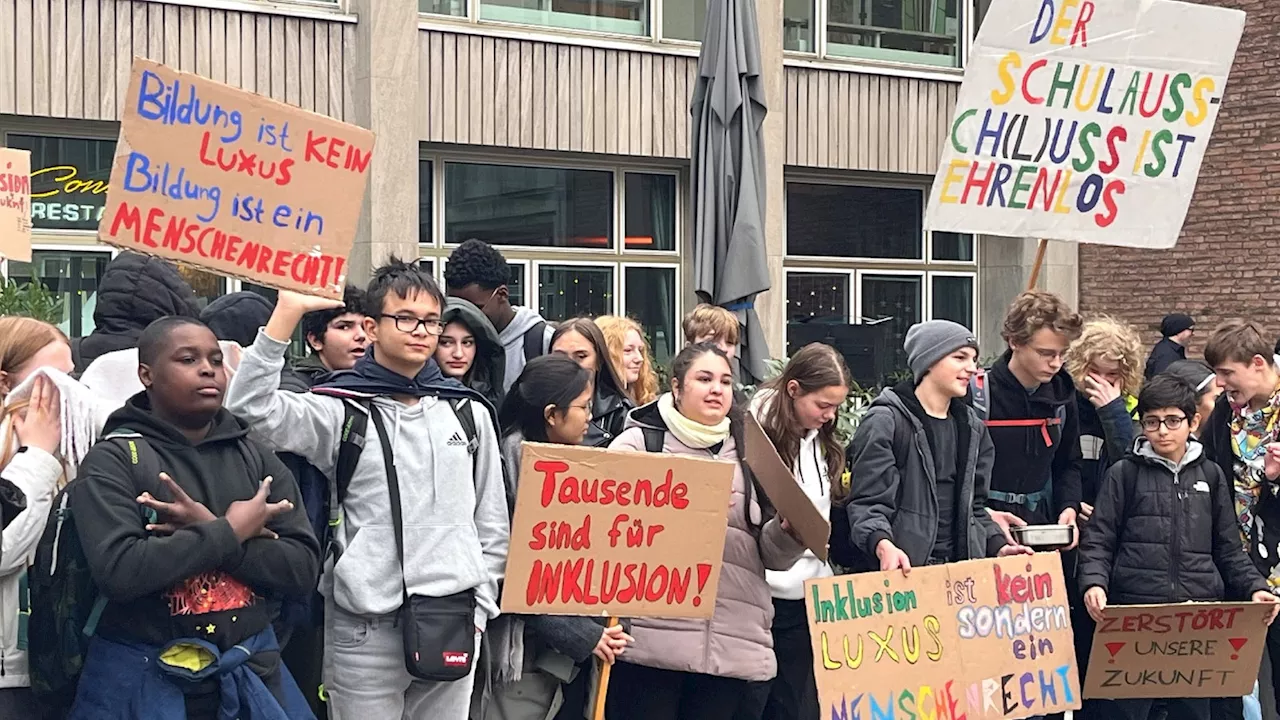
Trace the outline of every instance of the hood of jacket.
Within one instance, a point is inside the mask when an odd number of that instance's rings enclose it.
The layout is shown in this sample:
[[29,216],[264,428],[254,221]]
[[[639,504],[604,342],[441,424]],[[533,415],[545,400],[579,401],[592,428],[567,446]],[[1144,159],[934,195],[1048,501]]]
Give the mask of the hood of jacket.
[[233,441],[248,435],[250,430],[247,425],[225,409],[221,409],[214,418],[212,427],[206,437],[194,444],[177,428],[162,420],[153,413],[148,396],[144,391],[128,399],[124,405],[109,416],[103,431],[103,436],[122,430],[136,432],[158,447],[181,448],[198,447]]
[[182,278],[174,264],[166,260],[124,251],[107,265],[98,289],[93,317],[96,328],[80,343],[80,371],[102,354],[136,346],[139,335],[152,322],[164,316],[181,316],[197,318],[199,314],[195,294],[190,285]]
[[293,372],[305,379],[309,385],[314,386],[318,384],[332,372],[321,360],[318,354],[313,352],[293,362],[290,366]]
[[1201,443],[1194,439],[1189,439],[1186,451],[1182,459],[1176,463],[1158,454],[1149,440],[1144,437],[1140,437],[1135,440],[1132,453],[1139,462],[1162,467],[1172,473],[1177,473],[1206,461],[1204,449]]
[[241,291],[219,297],[210,303],[200,314],[200,319],[214,332],[217,339],[236,342],[243,347],[248,347],[253,343],[259,329],[265,326],[270,318],[274,305],[271,301],[255,292]]
[[469,328],[476,340],[476,354],[472,367],[465,378],[465,384],[488,398],[495,406],[500,404],[503,393],[506,365],[505,348],[492,324],[478,307],[466,300],[449,296],[442,318],[443,323],[460,322]]

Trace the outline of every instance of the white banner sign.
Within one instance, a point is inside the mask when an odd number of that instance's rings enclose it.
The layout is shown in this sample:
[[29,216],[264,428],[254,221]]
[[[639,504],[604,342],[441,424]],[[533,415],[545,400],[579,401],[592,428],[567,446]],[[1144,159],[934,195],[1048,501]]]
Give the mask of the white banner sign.
[[1177,241],[1224,94],[1227,78],[1245,22],[1244,12],[1168,0],[993,0],[972,51],[924,221],[927,229],[1153,248],[1172,247]]

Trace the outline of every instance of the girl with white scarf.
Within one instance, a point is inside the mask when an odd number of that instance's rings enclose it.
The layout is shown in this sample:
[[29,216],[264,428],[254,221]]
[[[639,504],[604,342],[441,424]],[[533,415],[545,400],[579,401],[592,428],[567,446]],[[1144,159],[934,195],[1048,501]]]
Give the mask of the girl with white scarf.
[[74,475],[75,467],[94,442],[105,418],[104,408],[99,408],[89,392],[66,374],[74,369],[69,341],[61,331],[46,323],[24,317],[0,317],[0,397],[3,407],[0,422],[0,477],[20,489],[25,496],[25,506],[4,529],[0,551],[0,720],[31,717],[35,703],[31,696],[25,633],[21,631],[30,610],[23,579],[43,533],[55,495]]

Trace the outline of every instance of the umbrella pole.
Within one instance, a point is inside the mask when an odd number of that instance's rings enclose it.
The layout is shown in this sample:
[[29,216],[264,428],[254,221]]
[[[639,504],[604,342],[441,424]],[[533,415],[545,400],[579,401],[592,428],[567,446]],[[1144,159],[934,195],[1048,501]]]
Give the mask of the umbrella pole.
[[[593,720],[604,720],[608,687],[613,666],[612,664],[601,661],[601,670],[592,715]],[[619,622],[616,617],[610,617],[607,622],[606,627],[611,627]]]
[[1027,290],[1033,290],[1037,283],[1043,262],[1047,247],[1047,240],[1041,238],[1039,241],[1036,255],[1028,283]]

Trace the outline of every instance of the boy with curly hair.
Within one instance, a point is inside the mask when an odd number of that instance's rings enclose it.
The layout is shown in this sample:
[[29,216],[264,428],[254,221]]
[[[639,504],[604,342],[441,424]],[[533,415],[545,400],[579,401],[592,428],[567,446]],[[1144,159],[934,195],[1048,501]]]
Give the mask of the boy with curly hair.
[[503,392],[507,391],[522,372],[526,362],[549,351],[551,337],[555,328],[537,312],[527,307],[512,307],[509,293],[510,269],[504,256],[495,248],[479,239],[469,239],[456,248],[450,255],[444,274],[447,295],[471,302],[485,314],[499,333],[499,338],[506,352],[506,361]]

